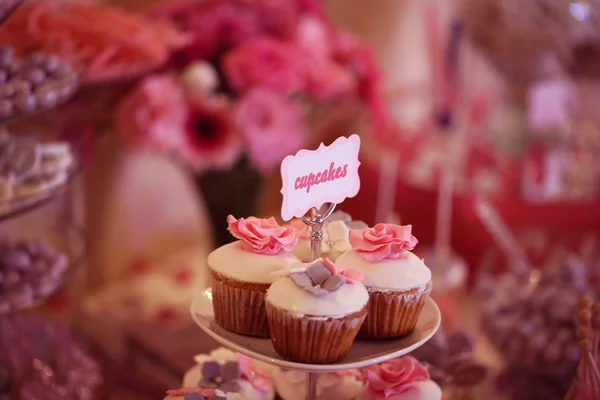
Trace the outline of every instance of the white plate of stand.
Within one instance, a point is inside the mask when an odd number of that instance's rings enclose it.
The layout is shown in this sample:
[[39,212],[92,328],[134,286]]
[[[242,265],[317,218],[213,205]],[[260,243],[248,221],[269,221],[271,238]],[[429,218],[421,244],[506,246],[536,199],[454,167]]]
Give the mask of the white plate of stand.
[[426,303],[414,331],[410,334],[402,338],[385,340],[365,340],[357,338],[354,342],[347,356],[338,363],[322,365],[316,364],[307,364],[288,361],[279,356],[274,349],[270,339],[259,338],[241,335],[226,330],[217,325],[214,319],[211,290],[207,289],[194,299],[191,305],[191,315],[196,324],[211,337],[224,346],[254,359],[286,369],[301,370],[309,372],[333,372],[362,367],[386,361],[410,353],[428,341],[439,329],[441,321],[441,312],[433,299],[429,298]]

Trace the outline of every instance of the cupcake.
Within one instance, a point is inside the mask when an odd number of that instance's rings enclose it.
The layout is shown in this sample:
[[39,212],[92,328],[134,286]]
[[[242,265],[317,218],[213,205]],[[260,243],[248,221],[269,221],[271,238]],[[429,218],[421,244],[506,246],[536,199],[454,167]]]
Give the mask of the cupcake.
[[350,348],[367,312],[368,292],[360,282],[362,274],[352,270],[341,271],[329,259],[325,258],[310,263],[295,265],[278,273],[282,277],[274,282],[267,292],[265,303],[273,346],[279,355],[288,360],[305,363],[320,364],[334,363],[344,358]]
[[358,396],[358,400],[442,400],[442,390],[435,382],[430,379],[427,369],[420,364],[414,357],[406,356],[368,367],[364,372],[366,384],[364,391]]
[[216,249],[208,256],[215,322],[226,330],[242,334],[261,337],[269,337],[269,331],[264,304],[264,294],[275,279],[274,272],[300,261],[290,252],[297,243],[296,233],[292,228],[279,226],[274,218],[262,219],[253,217],[237,219],[230,215],[227,219],[229,232],[239,240]]
[[369,293],[369,303],[367,317],[359,333],[359,337],[376,338],[387,338],[398,337],[408,334],[414,329],[425,302],[431,291],[431,272],[421,259],[411,252],[418,240],[412,235],[410,225],[404,226],[389,224],[379,224],[374,227],[358,231],[351,231],[350,238],[352,249],[338,258],[337,265],[343,269],[356,269],[364,274],[364,284]]
[[[363,229],[368,226],[362,221],[353,221],[350,215],[340,211],[336,211],[327,219],[323,225],[323,235],[321,255],[335,262],[338,257],[346,251],[351,250],[349,239],[350,230]],[[296,231],[298,238],[298,242],[293,250],[293,254],[297,256],[302,262],[311,262],[311,251],[310,228],[301,220],[297,219],[292,221],[290,224]]]
[[[364,385],[359,369],[350,370],[330,373],[322,373],[318,374],[317,383],[317,400],[353,400],[364,391]],[[273,379],[276,390],[279,396],[283,400],[306,400],[307,378],[307,373],[299,371],[281,369],[277,369],[273,375]]]
[[196,365],[185,374],[183,381],[184,388],[198,388],[214,390],[227,395],[226,399],[237,398],[247,400],[274,400],[275,394],[270,372],[265,366],[245,356],[224,348],[219,348],[208,354],[203,354],[195,357]]

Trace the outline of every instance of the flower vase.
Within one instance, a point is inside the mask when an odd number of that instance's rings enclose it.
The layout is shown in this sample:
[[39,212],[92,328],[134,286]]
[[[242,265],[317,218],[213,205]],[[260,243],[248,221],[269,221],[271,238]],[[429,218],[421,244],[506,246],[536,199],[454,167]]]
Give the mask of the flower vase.
[[230,214],[237,218],[250,216],[255,214],[257,210],[257,202],[262,182],[260,175],[255,171],[247,158],[242,158],[231,170],[221,171],[209,171],[195,178],[196,185],[206,204],[212,228],[215,245],[220,246],[228,243],[234,240],[227,230],[226,218]]

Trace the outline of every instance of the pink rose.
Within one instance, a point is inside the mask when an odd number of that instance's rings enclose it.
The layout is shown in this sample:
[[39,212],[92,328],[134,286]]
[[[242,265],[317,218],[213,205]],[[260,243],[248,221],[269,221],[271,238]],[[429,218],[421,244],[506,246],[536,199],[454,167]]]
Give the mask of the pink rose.
[[328,60],[312,59],[308,57],[304,60],[306,79],[306,85],[305,89],[307,94],[319,101],[327,101],[338,100],[347,96],[353,95],[357,90],[357,81],[355,77],[349,70],[338,64]]
[[153,17],[175,23],[179,28],[193,36],[192,42],[178,56],[178,62],[179,66],[185,66],[192,62],[202,59],[210,59],[224,51],[234,48],[244,41],[261,33],[261,25],[258,7],[253,7],[242,2],[232,1],[211,0],[205,1],[188,0],[171,3],[157,7],[150,13]]
[[354,93],[357,88],[357,81],[351,70],[336,62],[333,58],[333,37],[331,29],[320,18],[304,16],[299,21],[295,37],[295,41],[302,54],[306,82],[305,89],[309,95],[320,101],[336,100],[341,97]]
[[178,152],[186,147],[185,133],[187,117],[187,104],[184,92],[177,79],[169,75],[151,75],[141,81],[117,106],[115,121],[118,132],[122,135],[128,144],[137,147],[156,150],[164,150],[168,152]]
[[372,366],[367,369],[365,374],[367,382],[366,390],[370,395],[373,400],[381,400],[388,399],[406,392],[410,390],[415,383],[426,381],[430,379],[428,371],[414,357],[406,356]]
[[117,130],[132,147],[152,150],[165,155],[172,156],[197,172],[212,168],[223,169],[229,168],[238,159],[242,149],[242,141],[232,117],[231,106],[226,102],[221,101],[216,98],[186,98],[183,87],[179,81],[170,75],[154,75],[144,79],[118,104],[115,118]]
[[394,120],[383,99],[382,92],[382,80],[375,56],[371,48],[358,40],[350,34],[342,32],[334,35],[334,49],[335,57],[341,64],[346,66],[353,71],[358,82],[358,95],[366,105],[369,116],[372,131],[381,139],[385,139],[394,134]]
[[295,152],[302,147],[307,136],[301,109],[287,98],[268,90],[258,88],[248,92],[242,97],[237,106],[236,119],[242,135],[246,141],[249,159],[257,170],[262,173],[267,173],[278,167],[284,157]]
[[323,2],[318,0],[296,0],[297,5],[300,13],[313,14],[316,16],[323,18],[325,15],[325,11],[323,6]]
[[251,252],[268,255],[276,255],[282,250],[290,252],[297,243],[297,238],[295,232],[292,228],[280,226],[273,217],[266,219],[262,219],[254,217],[243,218],[237,219],[231,215],[227,216],[228,229],[233,236],[241,240],[242,249]]
[[362,281],[364,278],[364,274],[360,271],[353,269],[340,270],[329,258],[325,257],[326,258],[321,258],[321,262],[325,267],[329,269],[332,275],[340,275],[344,277],[346,282],[350,284]]
[[364,259],[371,262],[376,262],[385,259],[395,259],[399,258],[401,253],[405,251],[412,250],[419,241],[411,234],[412,226],[410,225],[403,226],[397,225],[380,223],[371,228],[360,230],[352,230],[350,233],[350,243],[353,249]]
[[236,48],[224,56],[223,63],[223,68],[226,79],[231,88],[239,92],[243,92],[253,87],[260,86],[270,89],[276,93],[289,94],[299,91],[303,85],[299,56],[295,48],[285,42],[267,37],[260,37],[249,41]]
[[325,25],[321,19],[314,17],[308,17],[306,16],[299,19],[295,37],[295,42],[300,49],[313,57],[320,59],[330,59],[333,53],[333,46],[331,32],[328,26]]

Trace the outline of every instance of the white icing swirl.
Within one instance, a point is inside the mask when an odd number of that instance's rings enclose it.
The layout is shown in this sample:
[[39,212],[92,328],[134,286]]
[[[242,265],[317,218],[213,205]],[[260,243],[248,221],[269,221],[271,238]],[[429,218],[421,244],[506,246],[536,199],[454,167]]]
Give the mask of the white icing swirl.
[[242,250],[240,240],[235,242],[222,246],[209,254],[207,262],[211,269],[221,274],[230,278],[245,282],[267,284],[271,283],[277,278],[271,274],[282,269],[291,264],[298,263],[299,259],[291,253],[283,251],[276,255],[264,255]]
[[340,269],[355,269],[364,273],[364,278],[363,283],[366,287],[380,289],[407,290],[424,286],[431,281],[431,272],[421,259],[409,251],[402,252],[398,259],[385,259],[375,262],[368,261],[361,257],[353,250],[345,253],[337,259],[336,264]]
[[321,296],[315,296],[304,290],[294,283],[291,278],[286,276],[275,281],[268,290],[266,296],[266,301],[277,308],[285,310],[295,315],[300,316],[307,315],[311,316],[334,317],[342,317],[361,310],[367,304],[369,296],[367,291],[364,286],[360,283],[345,284],[335,291]]

